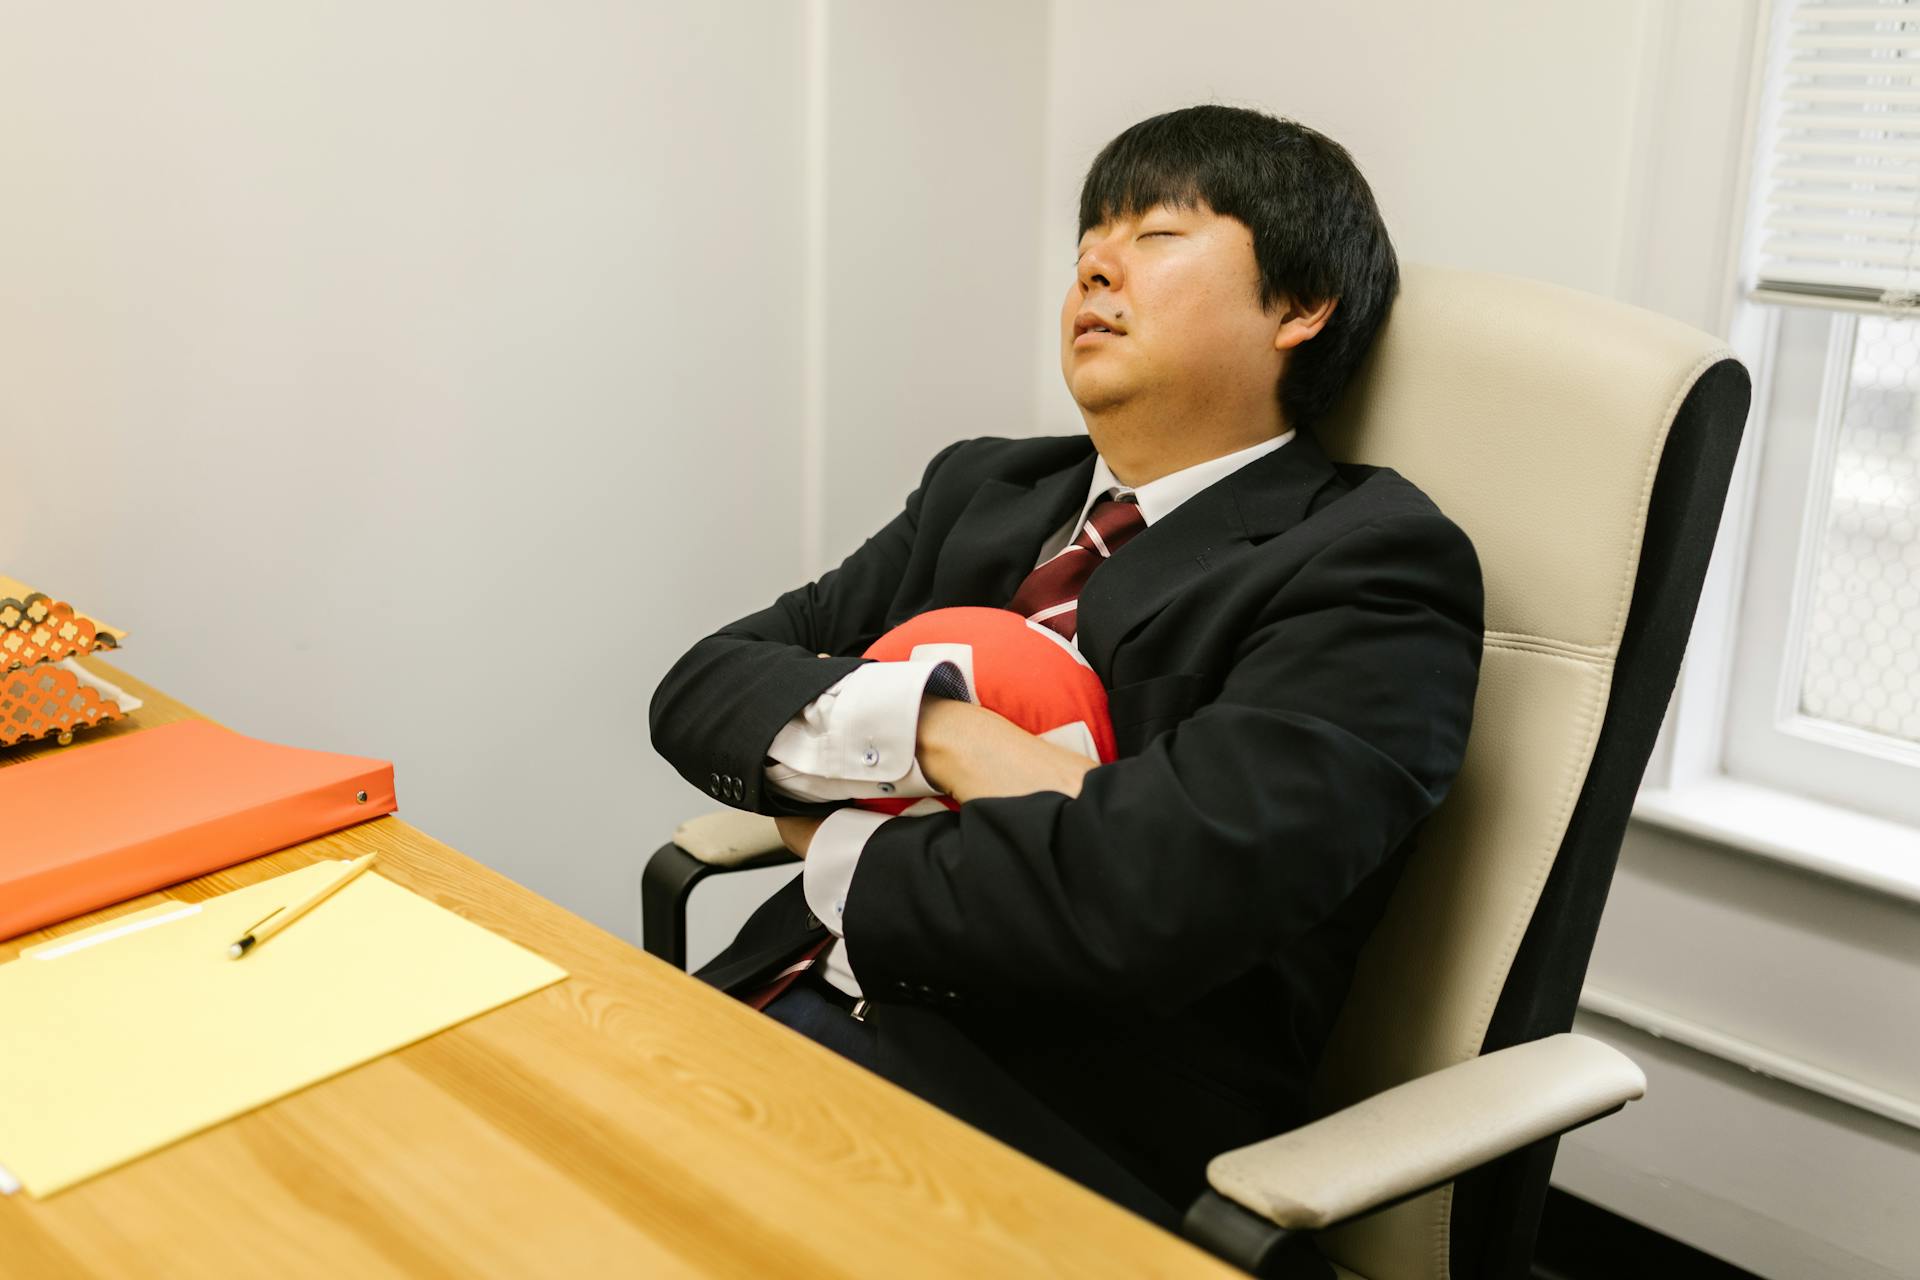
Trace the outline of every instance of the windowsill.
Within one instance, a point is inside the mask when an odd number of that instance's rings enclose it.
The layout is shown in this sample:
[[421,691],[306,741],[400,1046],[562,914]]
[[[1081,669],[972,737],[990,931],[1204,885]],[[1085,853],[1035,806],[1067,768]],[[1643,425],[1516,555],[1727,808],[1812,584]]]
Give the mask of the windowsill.
[[1632,818],[1699,838],[1737,847],[1784,863],[1920,904],[1920,829],[1760,785],[1717,776],[1676,789],[1642,788],[1633,805]]

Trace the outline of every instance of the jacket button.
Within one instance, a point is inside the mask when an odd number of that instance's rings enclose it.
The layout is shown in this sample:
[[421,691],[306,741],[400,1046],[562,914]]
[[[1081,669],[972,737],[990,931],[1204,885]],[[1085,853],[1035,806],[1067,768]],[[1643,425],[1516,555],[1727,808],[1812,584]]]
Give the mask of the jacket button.
[[809,911],[806,915],[806,926],[810,929],[815,928],[820,926],[821,922],[813,912]]
[[720,776],[716,773],[710,773],[709,792],[717,797],[721,793]]

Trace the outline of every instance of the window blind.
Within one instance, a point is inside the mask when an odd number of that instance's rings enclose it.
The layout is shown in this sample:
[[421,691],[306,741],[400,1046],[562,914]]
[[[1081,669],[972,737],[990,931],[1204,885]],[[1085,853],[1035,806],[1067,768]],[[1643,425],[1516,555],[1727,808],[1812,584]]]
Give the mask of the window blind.
[[1865,4],[1797,2],[1791,11],[1783,78],[1780,83],[1756,282],[1749,295],[1757,300],[1920,314],[1920,4],[1887,0]]

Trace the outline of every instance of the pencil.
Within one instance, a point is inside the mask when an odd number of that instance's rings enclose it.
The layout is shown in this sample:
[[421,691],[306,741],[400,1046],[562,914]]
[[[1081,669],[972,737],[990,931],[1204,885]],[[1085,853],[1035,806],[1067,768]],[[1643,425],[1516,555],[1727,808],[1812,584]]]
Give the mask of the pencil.
[[250,928],[247,933],[227,949],[229,959],[238,959],[320,904],[374,864],[376,854],[368,854],[348,864],[345,870],[321,889],[299,903],[275,909]]

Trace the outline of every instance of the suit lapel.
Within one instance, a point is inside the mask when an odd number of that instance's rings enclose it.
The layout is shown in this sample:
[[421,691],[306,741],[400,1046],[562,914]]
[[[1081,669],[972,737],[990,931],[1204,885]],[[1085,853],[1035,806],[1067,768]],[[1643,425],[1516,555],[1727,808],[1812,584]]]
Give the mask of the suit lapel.
[[1084,458],[1029,485],[990,477],[980,484],[945,539],[937,558],[932,594],[932,608],[962,605],[1006,606],[1033,567],[1042,542],[1077,513],[1087,494],[1097,457],[1088,438]]
[[1313,496],[1336,476],[1333,468],[1309,431],[1301,430],[1287,444],[1248,464],[1181,503],[1174,511],[1134,536],[1121,551],[1090,574],[1080,596],[1075,627],[1081,653],[1104,682],[1111,685],[1113,652],[1127,636],[1151,619],[1203,574],[1234,572],[1234,565],[1263,541],[1294,526],[1305,517]]

